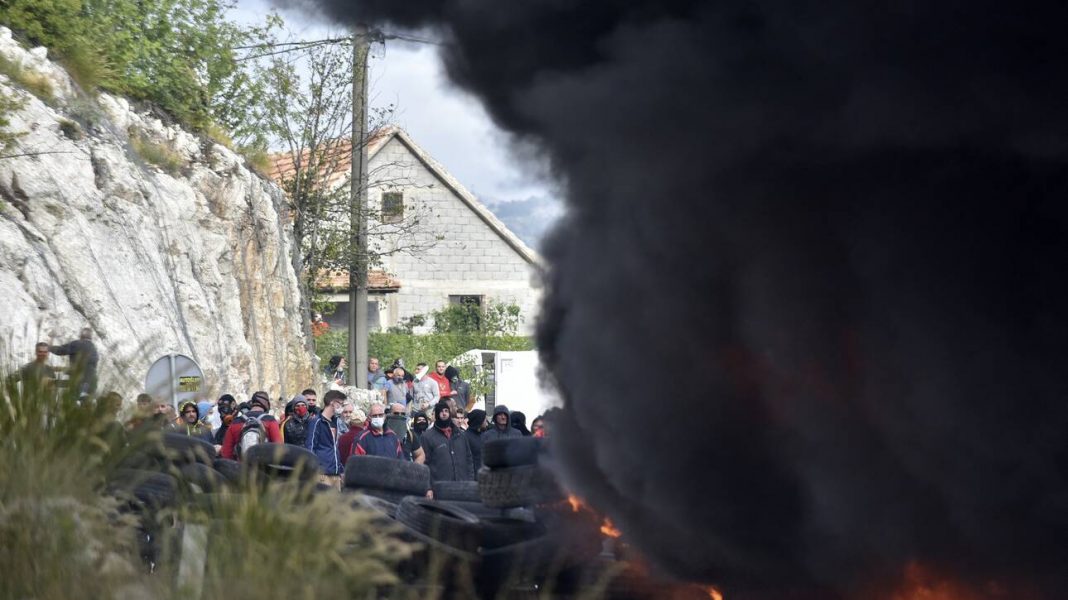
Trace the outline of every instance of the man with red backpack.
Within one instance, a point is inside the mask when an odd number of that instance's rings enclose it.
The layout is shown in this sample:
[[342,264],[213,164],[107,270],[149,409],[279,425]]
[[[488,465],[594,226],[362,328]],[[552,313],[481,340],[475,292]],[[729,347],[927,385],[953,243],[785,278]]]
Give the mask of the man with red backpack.
[[241,452],[258,443],[282,443],[282,437],[278,422],[273,415],[269,414],[270,402],[268,394],[262,391],[256,391],[250,401],[250,408],[247,413],[234,418],[226,433],[220,454],[224,458],[240,460]]

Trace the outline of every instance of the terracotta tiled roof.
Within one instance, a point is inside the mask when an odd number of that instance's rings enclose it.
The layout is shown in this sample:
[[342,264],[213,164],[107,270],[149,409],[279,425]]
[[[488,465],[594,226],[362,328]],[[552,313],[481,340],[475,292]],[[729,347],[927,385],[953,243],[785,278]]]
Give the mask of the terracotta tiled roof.
[[[336,166],[332,167],[336,173],[333,179],[342,180],[349,174],[351,167],[351,142],[348,138],[329,142],[332,146],[323,161],[328,164],[334,164],[336,156]],[[294,155],[290,153],[280,153],[270,155],[271,167],[269,174],[270,178],[280,184],[284,179],[292,176],[295,171],[294,160]],[[375,153],[384,143],[388,141],[393,133],[393,127],[384,127],[373,132],[368,136],[367,147],[369,156]],[[305,159],[302,164],[306,163],[308,152],[304,151],[302,155]]]
[[[316,288],[320,291],[341,290],[348,289],[349,283],[349,274],[347,270],[321,270],[316,280]],[[385,292],[394,292],[400,290],[401,284],[399,280],[382,270],[370,270],[368,274],[368,291]]]

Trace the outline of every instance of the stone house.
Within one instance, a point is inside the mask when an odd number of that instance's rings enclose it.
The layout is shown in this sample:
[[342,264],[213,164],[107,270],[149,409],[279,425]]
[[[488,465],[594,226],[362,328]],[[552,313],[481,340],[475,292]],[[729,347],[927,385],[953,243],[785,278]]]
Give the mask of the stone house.
[[[485,206],[400,128],[389,127],[376,131],[368,141],[369,244],[382,256],[369,274],[369,323],[371,330],[383,330],[407,318],[440,309],[451,303],[517,303],[522,315],[521,333],[530,334],[540,298],[538,273],[541,257],[524,243]],[[348,274],[344,271],[320,272],[316,285],[325,298],[337,304],[334,313],[323,318],[334,328],[348,328]],[[291,168],[292,160],[287,155],[275,158],[272,175],[277,181]],[[333,183],[344,185],[349,164],[346,156]]]

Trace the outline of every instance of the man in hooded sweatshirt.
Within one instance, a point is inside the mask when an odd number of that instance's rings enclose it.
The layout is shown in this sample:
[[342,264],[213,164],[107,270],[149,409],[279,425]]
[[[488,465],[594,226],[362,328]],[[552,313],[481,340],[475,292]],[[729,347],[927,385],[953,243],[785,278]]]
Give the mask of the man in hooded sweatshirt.
[[[432,481],[468,481],[476,479],[471,448],[466,434],[455,427],[452,421],[449,405],[446,401],[439,401],[434,407],[434,425],[426,430],[420,439],[425,458],[425,464],[429,467]],[[428,491],[428,497],[432,497],[432,493]]]
[[485,424],[486,414],[484,410],[477,409],[468,412],[468,427],[464,434],[467,435],[472,454],[473,465],[476,470],[482,466],[482,449],[484,441],[482,434]]
[[197,403],[190,401],[186,401],[180,406],[179,417],[175,424],[175,430],[188,436],[201,439],[210,443],[213,441],[211,432],[209,427],[203,424],[200,420],[198,410]]
[[256,391],[249,402],[248,416],[236,416],[227,429],[220,454],[223,458],[238,459],[235,448],[239,445],[245,422],[250,418],[258,418],[263,425],[268,443],[282,443],[282,437],[278,421],[268,412],[270,408],[270,400],[268,394],[263,391]]
[[282,433],[284,443],[297,446],[304,447],[306,439],[307,426],[311,415],[305,397],[298,394],[291,399],[286,408],[286,412],[289,416],[282,422]]
[[495,406],[493,413],[493,424],[481,435],[483,443],[493,440],[517,437],[522,437],[522,433],[511,426],[511,417],[509,409],[505,405],[501,404]]

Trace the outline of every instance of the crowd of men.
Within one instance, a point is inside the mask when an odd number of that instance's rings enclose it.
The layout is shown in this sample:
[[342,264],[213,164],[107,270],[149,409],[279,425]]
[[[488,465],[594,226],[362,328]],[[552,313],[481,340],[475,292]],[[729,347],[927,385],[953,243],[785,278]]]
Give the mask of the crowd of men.
[[[475,480],[484,441],[526,435],[545,436],[543,417],[536,418],[528,431],[525,415],[499,404],[493,407],[489,420],[485,411],[473,408],[477,402],[457,369],[439,360],[431,373],[428,365],[420,362],[410,374],[399,358],[386,370],[375,357],[367,362],[366,388],[378,392],[366,413],[340,389],[329,389],[321,398],[312,387],[274,405],[266,391],[255,391],[247,402],[238,402],[232,394],[224,394],[214,401],[183,402],[176,410],[169,401],[141,394],[137,397],[134,415],[125,425],[130,429],[153,427],[202,439],[213,444],[218,457],[240,461],[243,450],[258,443],[288,444],[305,448],[315,454],[322,471],[321,482],[340,489],[347,458],[358,454],[427,464],[433,481]],[[47,386],[57,375],[47,363],[49,353],[74,355],[83,353],[82,361],[87,362],[89,353],[84,344],[73,343],[60,347],[37,344],[35,359],[17,373],[24,385]],[[327,386],[344,377],[345,362],[336,356],[324,372]],[[79,341],[91,343],[91,332],[85,330]],[[92,350],[93,388],[95,384],[96,353]]]

